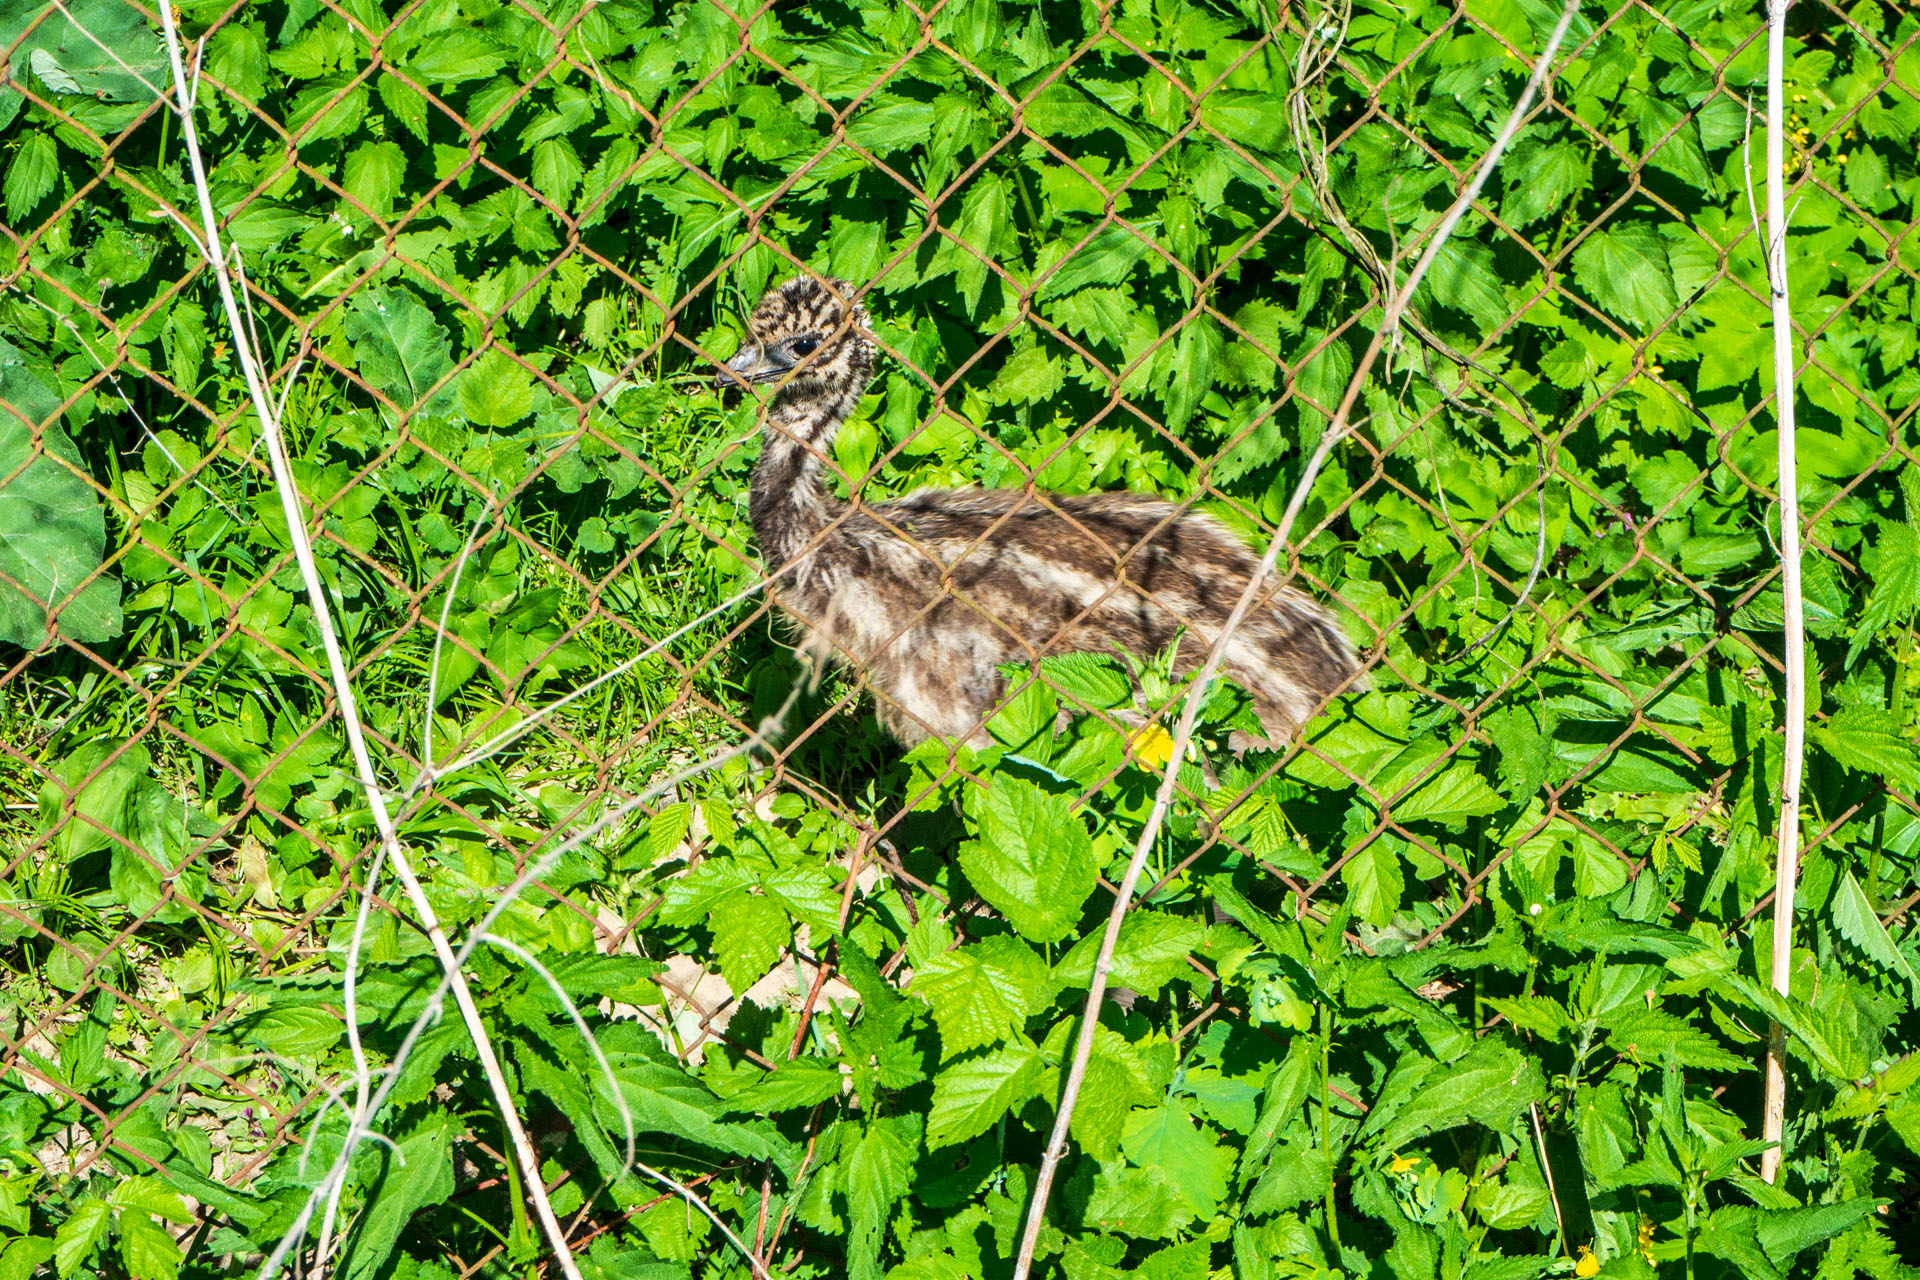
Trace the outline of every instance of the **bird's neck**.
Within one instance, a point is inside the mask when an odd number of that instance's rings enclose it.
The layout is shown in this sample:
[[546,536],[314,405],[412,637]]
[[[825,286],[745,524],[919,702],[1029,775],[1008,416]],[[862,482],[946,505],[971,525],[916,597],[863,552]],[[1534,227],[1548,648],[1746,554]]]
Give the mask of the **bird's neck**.
[[827,397],[789,398],[783,395],[769,408],[763,428],[762,450],[753,472],[750,495],[750,514],[763,555],[770,566],[783,566],[812,550],[820,534],[844,506],[827,490],[820,472],[835,435],[857,402],[857,394],[843,393]]

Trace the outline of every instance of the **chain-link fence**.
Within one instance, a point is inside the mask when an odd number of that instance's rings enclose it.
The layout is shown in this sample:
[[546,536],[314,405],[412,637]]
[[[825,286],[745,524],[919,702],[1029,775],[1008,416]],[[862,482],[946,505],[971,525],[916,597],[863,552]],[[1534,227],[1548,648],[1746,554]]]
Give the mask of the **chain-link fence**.
[[[1404,271],[1502,123],[1558,11],[1530,0],[1268,7],[1261,0],[787,5],[217,0],[178,11],[210,197],[280,423],[376,768],[435,910],[457,938],[562,839],[782,715],[774,744],[678,784],[543,869],[469,966],[581,1263],[617,1275],[747,1267],[680,1200],[627,1171],[614,1099],[531,957],[587,1011],[649,1160],[695,1188],[769,1266],[808,1273],[1001,1274],[1098,936],[1206,635],[1123,657],[1089,620],[1113,601],[1178,618],[1208,603],[1158,588],[1119,545],[1094,604],[1032,553],[1004,600],[1057,617],[964,740],[906,747],[881,730],[864,673],[880,660],[932,681],[946,615],[927,607],[814,682],[765,577],[862,521],[930,560],[944,592],[1017,541],[1009,506],[943,561],[893,498],[936,520],[984,485],[1084,534],[1071,494],[1152,492],[1225,525],[1263,547]],[[1282,575],[1338,618],[1362,670],[1275,751],[1232,685],[1213,696],[1129,931],[1047,1255],[1072,1278],[1136,1266],[1263,1275],[1442,1265],[1394,1240],[1457,1218],[1480,1251],[1668,1265],[1725,1196],[1607,1179],[1650,1151],[1663,1069],[1688,1072],[1691,1124],[1713,1140],[1753,1123],[1757,997],[1781,764],[1781,617],[1766,281],[1755,218],[1765,28],[1743,5],[1587,5],[1488,192],[1443,249],[1294,530]],[[6,787],[0,1216],[7,1273],[206,1274],[269,1252],[343,1142],[357,1054],[388,1063],[438,973],[414,907],[382,878],[357,918],[377,842],[203,236],[158,12],[121,0],[0,9],[6,252],[0,308],[0,761]],[[1912,745],[1920,492],[1914,460],[1920,15],[1905,5],[1800,3],[1791,17],[1789,200],[1812,712],[1796,1097],[1880,1073],[1905,1047],[1920,770]],[[350,1178],[335,1263],[354,1275],[503,1272],[540,1253],[463,1030],[428,1030]],[[764,289],[815,273],[845,281],[870,315],[877,377],[822,453],[822,529],[772,564],[752,506],[767,392],[715,389]],[[1898,1165],[1846,1166],[1806,1118],[1790,1131],[1788,1205],[1909,1197]],[[359,1036],[344,1034],[350,950]],[[848,561],[842,588],[890,581]]]

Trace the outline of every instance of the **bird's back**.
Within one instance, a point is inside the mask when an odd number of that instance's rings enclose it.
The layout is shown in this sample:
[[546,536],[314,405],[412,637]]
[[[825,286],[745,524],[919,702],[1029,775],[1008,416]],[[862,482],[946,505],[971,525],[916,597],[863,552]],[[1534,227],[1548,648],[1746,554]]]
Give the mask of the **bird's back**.
[[[890,728],[910,742],[934,733],[979,739],[978,724],[1004,691],[997,665],[1066,652],[1156,652],[1186,628],[1175,670],[1196,669],[1259,563],[1246,546],[1215,519],[1156,498],[1129,493],[1064,496],[1009,490],[934,490],[852,510],[817,550],[819,598],[802,612],[831,614],[832,640],[866,666]],[[1270,587],[1229,642],[1224,665],[1252,694],[1271,736],[1282,737],[1310,717],[1325,697],[1356,682],[1357,664],[1344,634],[1319,605],[1297,591]]]

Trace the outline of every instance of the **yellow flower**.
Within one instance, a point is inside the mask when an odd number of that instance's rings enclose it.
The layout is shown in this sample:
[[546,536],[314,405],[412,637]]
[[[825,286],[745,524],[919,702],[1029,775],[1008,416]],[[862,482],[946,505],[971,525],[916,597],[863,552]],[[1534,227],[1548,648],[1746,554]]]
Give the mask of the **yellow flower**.
[[1159,724],[1150,724],[1134,735],[1130,742],[1137,763],[1144,768],[1157,770],[1163,769],[1173,755],[1174,741],[1171,735]]
[[1400,1174],[1408,1172],[1421,1163],[1421,1157],[1414,1155],[1412,1156],[1395,1156],[1390,1165],[1390,1172],[1394,1174]]
[[1599,1260],[1595,1255],[1590,1247],[1583,1245],[1578,1250],[1580,1256],[1574,1271],[1574,1275],[1581,1278],[1592,1277],[1599,1272],[1601,1265]]

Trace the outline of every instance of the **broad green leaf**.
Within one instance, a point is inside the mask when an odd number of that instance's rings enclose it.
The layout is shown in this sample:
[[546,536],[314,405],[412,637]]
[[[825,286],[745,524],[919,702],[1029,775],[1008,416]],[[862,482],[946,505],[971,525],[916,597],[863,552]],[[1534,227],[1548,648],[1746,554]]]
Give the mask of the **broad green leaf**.
[[460,1126],[450,1115],[436,1109],[423,1117],[402,1135],[394,1135],[394,1148],[376,1148],[377,1169],[361,1222],[351,1239],[351,1248],[340,1268],[345,1280],[362,1280],[383,1273],[401,1232],[421,1208],[444,1201],[453,1191],[452,1141]]
[[397,143],[390,141],[365,142],[348,153],[344,167],[343,189],[369,214],[378,218],[386,215],[400,191],[406,168],[405,154]]
[[4,182],[4,194],[9,222],[23,224],[26,216],[55,187],[58,175],[57,149],[51,133],[30,132],[21,142],[9,163]]
[[1649,224],[1628,221],[1608,225],[1590,236],[1574,252],[1574,276],[1580,287],[1596,299],[1605,310],[1643,332],[1654,328],[1672,313],[1677,303],[1664,240]]
[[977,891],[1030,941],[1052,943],[1067,937],[1078,920],[1081,907],[1094,885],[1096,871],[1090,837],[1068,799],[1020,779],[1002,774],[989,789],[974,790],[967,805],[978,824],[979,837],[961,846],[960,864]]
[[[1136,910],[1124,918],[1113,956],[1112,981],[1152,998],[1170,981],[1194,972],[1187,961],[1205,940],[1206,928],[1195,920],[1163,911]],[[1091,931],[1056,965],[1056,975],[1070,984],[1083,987],[1092,981],[1092,972],[1104,934],[1104,928]]]
[[344,330],[353,344],[354,357],[363,376],[405,413],[421,403],[453,366],[447,333],[411,292],[397,286],[385,286],[358,293],[348,305]]
[[1828,905],[1835,928],[1872,960],[1907,980],[1916,1000],[1920,1000],[1920,978],[1892,938],[1850,869],[1842,874]]
[[121,1258],[133,1280],[174,1280],[184,1259],[181,1247],[168,1232],[142,1213],[122,1213],[118,1220],[119,1248]]
[[119,579],[100,572],[106,541],[105,515],[74,447],[57,419],[60,400],[27,353],[0,339],[0,575],[0,641],[32,649],[46,643],[51,629],[70,639],[93,643],[118,637],[122,625]]
[[193,1221],[193,1216],[182,1197],[151,1176],[136,1176],[117,1183],[109,1194],[108,1199],[114,1206],[156,1216],[175,1223],[184,1225]]
[[271,1053],[291,1058],[313,1058],[327,1051],[343,1037],[345,1028],[337,1016],[317,1008],[270,1006],[246,1020],[243,1033],[246,1039]]
[[920,1123],[915,1116],[896,1116],[872,1120],[861,1134],[849,1142],[841,1157],[849,1221],[847,1274],[851,1280],[877,1280],[881,1274],[880,1259],[883,1231],[897,1204],[909,1191],[914,1158],[920,1145]]
[[0,1280],[30,1280],[56,1253],[56,1241],[42,1237],[19,1237],[8,1242],[0,1256]]
[[504,349],[496,346],[483,353],[458,379],[458,401],[460,409],[476,426],[501,428],[514,425],[532,411],[534,404],[534,382],[527,370]]
[[1001,936],[929,957],[917,966],[909,990],[929,1003],[941,1037],[943,1060],[1020,1032],[1027,1018],[1042,1008],[1051,997],[1052,988],[1045,962],[1018,939]]
[[[169,85],[170,73],[161,40],[137,6],[124,0],[66,0],[60,5],[17,4],[0,11],[0,48],[11,49],[14,77],[22,80],[27,67],[51,90],[116,102],[152,102],[156,91]],[[29,22],[38,19],[31,33],[23,32]]]
[[1405,889],[1405,878],[1399,856],[1388,840],[1376,839],[1349,859],[1341,870],[1341,877],[1348,890],[1348,906],[1357,917],[1377,926],[1383,926],[1390,922]]
[[1508,801],[1491,788],[1470,763],[1456,762],[1407,796],[1392,803],[1392,815],[1398,821],[1425,820],[1456,824],[1468,817],[1490,814],[1506,807]]
[[1848,647],[1846,666],[1852,667],[1861,651],[1878,642],[1879,635],[1886,627],[1911,619],[1920,608],[1920,537],[1911,523],[1881,525],[1878,543],[1878,568],[1870,595]]
[[1920,760],[1898,721],[1887,711],[1874,707],[1849,707],[1836,712],[1825,725],[1817,725],[1810,730],[1809,738],[1843,766],[1880,777],[1909,794],[1920,788]]
[[54,1242],[54,1258],[59,1275],[64,1278],[70,1276],[91,1258],[107,1235],[112,1214],[109,1205],[104,1199],[91,1198],[82,1201],[72,1210],[56,1231]]
[[1210,1217],[1224,1196],[1233,1158],[1232,1152],[1208,1138],[1182,1103],[1171,1101],[1136,1112],[1125,1128],[1121,1146],[1129,1161],[1138,1166],[1154,1168],[1167,1175],[1178,1192],[1197,1216]]
[[989,1130],[1004,1114],[1036,1094],[1042,1069],[1038,1051],[1029,1044],[1009,1044],[992,1050],[979,1057],[950,1063],[935,1076],[932,1106],[928,1115],[926,1140],[929,1148],[956,1145]]
[[1547,1085],[1538,1062],[1492,1035],[1479,1041],[1464,1058],[1443,1067],[1408,1056],[1400,1062],[1382,1093],[1398,1092],[1394,1081],[1405,1074],[1411,1083],[1400,1106],[1377,1105],[1360,1130],[1374,1151],[1396,1151],[1420,1134],[1475,1122],[1504,1133],[1528,1104],[1544,1100]]

